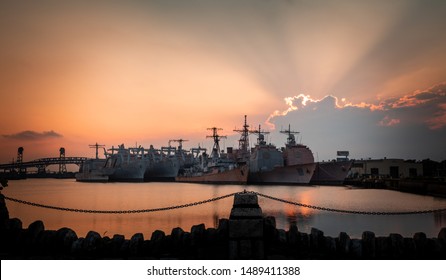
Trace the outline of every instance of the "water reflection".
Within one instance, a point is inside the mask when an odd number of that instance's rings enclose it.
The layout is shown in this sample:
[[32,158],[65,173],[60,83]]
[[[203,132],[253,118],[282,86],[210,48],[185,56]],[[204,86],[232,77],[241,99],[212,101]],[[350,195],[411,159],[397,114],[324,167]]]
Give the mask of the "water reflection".
[[[345,187],[323,187],[315,186],[303,187],[281,186],[244,186],[165,183],[112,183],[102,184],[78,183],[73,180],[34,179],[19,181],[11,181],[8,188],[3,191],[4,195],[38,203],[71,208],[99,210],[125,210],[158,208],[195,202],[244,190],[254,191],[295,202],[333,208],[364,211],[407,211],[446,208],[446,199],[415,195],[385,190],[354,189]],[[19,204],[7,201],[10,217],[17,217],[21,219],[25,228],[34,220],[43,220],[47,229],[57,229],[63,227],[69,227],[76,231],[79,236],[85,236],[90,229],[104,235],[124,234],[128,238],[135,233],[140,232],[149,239],[153,231],[160,229],[169,234],[173,228],[180,227],[189,232],[193,225],[204,223],[208,227],[218,227],[219,219],[229,217],[233,201],[232,197],[192,207],[166,211],[136,214],[93,214],[58,211]],[[441,228],[446,226],[446,213],[394,216],[379,216],[344,214],[316,210],[297,206],[259,197],[259,203],[265,216],[275,216],[277,227],[287,230],[291,224],[296,224],[300,231],[310,232],[312,227],[320,229],[328,236],[337,236],[341,232],[346,232],[353,237],[361,237],[363,231],[370,230],[381,236],[399,232],[404,236],[411,236],[417,232],[423,231],[430,237],[435,237]]]
[[434,217],[435,225],[439,228],[441,228],[446,227],[446,213],[444,212],[436,212],[434,213]]

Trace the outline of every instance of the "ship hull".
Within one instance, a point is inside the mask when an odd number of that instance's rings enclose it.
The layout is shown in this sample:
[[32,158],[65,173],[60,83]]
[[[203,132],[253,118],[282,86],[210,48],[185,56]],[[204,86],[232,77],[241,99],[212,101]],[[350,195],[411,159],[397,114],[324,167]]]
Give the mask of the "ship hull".
[[312,176],[315,169],[316,163],[309,163],[305,164],[301,164],[278,167],[268,171],[249,172],[248,183],[255,184],[288,184],[305,185],[309,184]]
[[349,161],[343,161],[321,162],[317,163],[315,171],[311,179],[311,184],[328,185],[341,185],[343,184],[348,173],[353,163],[350,159]]
[[203,173],[191,175],[187,175],[177,176],[174,181],[181,182],[199,183],[214,184],[246,184],[248,177],[248,167],[245,165],[242,166],[238,167],[231,170],[227,170],[223,172],[215,173]]
[[81,182],[107,182],[109,179],[109,175],[104,167],[104,165],[106,161],[105,159],[90,159],[83,162],[78,173],[75,174],[75,177],[76,181]]
[[111,168],[109,178],[110,181],[125,182],[140,182],[144,181],[144,174],[146,169],[146,165],[144,161],[136,161],[128,163],[115,168]]
[[144,174],[144,180],[147,181],[175,181],[175,178],[178,174],[179,169],[179,165],[177,161],[165,161],[161,162],[153,163],[147,168]]
[[129,168],[123,168],[121,169],[116,170],[113,174],[109,176],[109,180],[111,181],[120,182],[143,182],[144,180],[144,171],[146,170],[141,170]]
[[92,172],[88,174],[86,173],[76,173],[75,176],[76,181],[81,182],[107,182],[109,179],[108,175],[96,172]]

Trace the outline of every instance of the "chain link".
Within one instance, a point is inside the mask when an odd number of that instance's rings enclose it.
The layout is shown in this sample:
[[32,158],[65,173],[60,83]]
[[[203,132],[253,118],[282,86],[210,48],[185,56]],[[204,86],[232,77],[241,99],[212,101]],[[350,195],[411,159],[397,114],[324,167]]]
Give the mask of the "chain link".
[[[236,192],[225,195],[201,201],[185,204],[173,206],[149,209],[129,210],[90,210],[69,208],[45,205],[8,197],[3,197],[7,200],[32,206],[50,209],[65,211],[84,213],[107,214],[128,214],[143,213],[163,211],[178,209],[200,205],[216,201],[230,197],[241,192]],[[315,206],[286,200],[257,192],[251,191],[249,192],[265,198],[288,204],[317,210],[341,213],[365,215],[402,215],[425,214],[430,213],[445,212],[446,208],[428,210],[408,211],[378,212],[380,211],[367,211],[349,210]]]
[[173,206],[157,208],[150,209],[128,210],[93,210],[77,209],[61,207],[46,205],[17,199],[4,196],[5,199],[8,200],[19,203],[32,206],[50,209],[57,210],[73,212],[87,213],[104,214],[129,214],[142,213],[164,211],[178,209],[183,208],[190,207],[212,202],[226,198],[230,197],[236,194],[236,193],[229,194],[213,198],[201,201],[185,204]]
[[317,210],[326,211],[341,213],[353,214],[368,215],[403,215],[424,214],[431,213],[442,212],[446,211],[446,208],[436,209],[430,210],[408,211],[398,211],[388,212],[368,211],[364,211],[350,210],[330,208],[311,205],[295,202],[290,201],[263,194],[258,192],[251,192],[265,198],[297,206],[313,209]]

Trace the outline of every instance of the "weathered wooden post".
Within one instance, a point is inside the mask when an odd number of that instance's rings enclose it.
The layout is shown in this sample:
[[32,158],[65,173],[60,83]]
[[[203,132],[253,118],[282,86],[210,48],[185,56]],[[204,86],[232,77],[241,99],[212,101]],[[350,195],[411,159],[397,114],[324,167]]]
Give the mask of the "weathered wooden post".
[[262,211],[258,204],[258,198],[256,194],[244,191],[246,192],[235,194],[233,207],[231,211],[229,222],[229,255],[230,259],[264,259],[263,227],[263,222]]

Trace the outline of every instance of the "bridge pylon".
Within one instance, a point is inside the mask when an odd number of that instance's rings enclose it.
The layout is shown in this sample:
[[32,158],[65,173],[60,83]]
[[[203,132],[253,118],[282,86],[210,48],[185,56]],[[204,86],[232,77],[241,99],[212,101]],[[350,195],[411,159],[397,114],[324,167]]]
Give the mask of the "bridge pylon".
[[23,159],[23,153],[24,149],[23,147],[19,147],[18,149],[17,156],[16,165],[17,163],[17,170],[19,174],[26,173],[26,168],[24,168],[22,167]]
[[65,148],[63,147],[61,147],[59,151],[60,151],[60,158],[59,156],[60,160],[59,169],[59,174],[63,174],[67,173],[66,165],[64,161],[65,159]]

